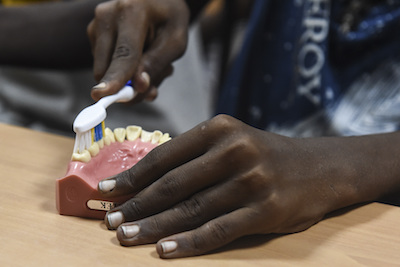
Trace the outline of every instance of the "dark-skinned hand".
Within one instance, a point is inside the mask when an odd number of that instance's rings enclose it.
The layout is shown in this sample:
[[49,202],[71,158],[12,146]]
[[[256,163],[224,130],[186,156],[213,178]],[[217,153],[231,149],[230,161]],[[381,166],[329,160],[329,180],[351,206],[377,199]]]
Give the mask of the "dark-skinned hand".
[[95,17],[88,27],[88,33],[92,46],[92,51],[94,58],[94,75],[99,84],[92,88],[91,97],[96,101],[105,96],[116,93],[124,86],[127,81],[131,80],[136,92],[133,102],[144,100],[153,100],[158,94],[157,88],[164,79],[173,73],[172,62],[182,56],[186,48],[188,36],[189,10],[184,0],[114,0],[99,4],[95,10]]
[[[399,180],[393,166],[399,166],[392,155],[395,151],[390,144],[390,138],[399,139],[398,135],[389,136],[379,135],[367,137],[338,137],[299,139],[285,137],[253,128],[229,116],[220,115],[208,121],[156,148],[129,170],[99,183],[99,190],[107,196],[115,196],[136,193],[135,197],[106,214],[105,222],[109,229],[117,229],[117,238],[123,246],[131,246],[157,242],[157,251],[162,258],[172,258],[199,255],[220,247],[240,237],[253,234],[290,233],[304,230],[318,222],[330,211],[356,203],[373,199],[392,188],[399,188]],[[385,174],[376,168],[377,157],[382,160],[385,169],[391,170]]]

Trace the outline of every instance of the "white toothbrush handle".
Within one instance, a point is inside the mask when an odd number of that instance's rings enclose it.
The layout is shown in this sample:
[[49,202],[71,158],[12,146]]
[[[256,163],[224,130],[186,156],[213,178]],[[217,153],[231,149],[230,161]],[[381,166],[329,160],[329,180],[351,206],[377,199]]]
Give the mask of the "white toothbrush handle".
[[100,99],[97,103],[99,105],[103,106],[105,109],[110,105],[115,102],[127,102],[133,99],[134,93],[133,87],[129,86],[125,86],[117,93],[113,95],[106,96]]

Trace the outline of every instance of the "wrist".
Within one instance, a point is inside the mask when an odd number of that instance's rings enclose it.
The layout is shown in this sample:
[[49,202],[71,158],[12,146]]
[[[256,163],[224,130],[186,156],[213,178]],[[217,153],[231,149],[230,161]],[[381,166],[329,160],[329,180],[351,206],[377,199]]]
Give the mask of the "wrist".
[[386,195],[400,191],[400,154],[394,144],[400,143],[400,133],[392,133],[354,137],[343,137],[319,138],[313,140],[313,147],[322,150],[316,155],[322,155],[318,160],[321,178],[324,183],[326,197],[330,200],[327,209],[330,211],[357,203],[372,201],[376,200]]

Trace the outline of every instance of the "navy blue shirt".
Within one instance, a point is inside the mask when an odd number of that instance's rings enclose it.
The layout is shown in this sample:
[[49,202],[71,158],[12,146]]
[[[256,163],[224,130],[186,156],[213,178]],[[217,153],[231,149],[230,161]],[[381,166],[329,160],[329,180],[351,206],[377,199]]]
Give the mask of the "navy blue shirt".
[[217,113],[225,113],[234,116],[255,127],[291,136],[350,135],[395,131],[400,127],[400,34],[400,1],[382,1],[366,11],[354,30],[342,31],[341,20],[345,8],[342,1],[324,0],[305,0],[283,1],[256,0],[241,50],[229,73],[220,95],[217,107]]

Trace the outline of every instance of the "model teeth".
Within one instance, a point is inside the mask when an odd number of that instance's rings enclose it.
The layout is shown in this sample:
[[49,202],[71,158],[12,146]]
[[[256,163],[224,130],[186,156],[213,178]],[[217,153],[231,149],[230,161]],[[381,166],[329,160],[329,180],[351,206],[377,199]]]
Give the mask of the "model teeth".
[[138,126],[128,126],[126,129],[127,136],[127,140],[129,141],[133,141],[140,137],[142,132],[142,127]]
[[134,141],[139,138],[143,142],[150,142],[153,144],[162,144],[172,139],[171,138],[168,133],[163,134],[161,131],[157,130],[153,132],[146,131],[141,128],[143,127],[131,125],[125,128],[117,128],[113,131],[109,128],[105,128],[105,135],[100,141],[94,142],[88,150],[85,150],[81,153],[73,153],[72,157],[72,161],[80,161],[86,163],[90,161],[92,157],[95,157],[105,145],[109,145],[117,141],[121,143],[125,141],[125,139],[129,141]]
[[147,132],[149,131],[142,130],[141,137],[141,141],[144,142],[150,142],[152,137],[152,132]]
[[83,150],[83,152],[81,153],[73,153],[72,157],[72,161],[80,161],[86,163],[90,161],[91,160],[91,156],[88,150]]
[[169,134],[167,133],[166,133],[160,138],[159,143],[160,144],[162,144],[170,140],[171,140],[171,138]]
[[102,139],[104,139],[104,144],[108,146],[109,145],[111,144],[111,138],[108,136],[106,136]]
[[90,147],[88,150],[90,154],[92,157],[96,156],[99,152],[100,151],[100,147],[99,142],[94,142]]
[[154,131],[152,135],[151,142],[153,144],[159,143],[159,141],[163,134],[161,131],[157,130],[155,131]]
[[113,131],[109,128],[106,128],[105,131],[106,138],[107,137],[110,139],[111,143],[112,143],[116,141],[115,138]]
[[115,129],[114,130],[114,135],[116,140],[121,143],[125,141],[126,133],[126,129],[124,128],[117,128]]
[[104,146],[104,138],[101,139],[97,142],[99,146],[99,147],[101,150]]

